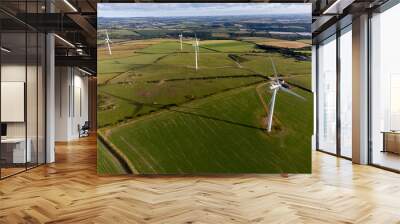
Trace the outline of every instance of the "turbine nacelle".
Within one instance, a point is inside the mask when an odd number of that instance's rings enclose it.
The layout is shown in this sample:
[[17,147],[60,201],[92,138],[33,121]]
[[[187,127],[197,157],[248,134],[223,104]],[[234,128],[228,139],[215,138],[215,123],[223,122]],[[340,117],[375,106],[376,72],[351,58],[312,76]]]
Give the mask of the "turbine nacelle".
[[269,90],[273,90],[281,87],[282,86],[278,83],[272,83],[269,88],[271,89]]

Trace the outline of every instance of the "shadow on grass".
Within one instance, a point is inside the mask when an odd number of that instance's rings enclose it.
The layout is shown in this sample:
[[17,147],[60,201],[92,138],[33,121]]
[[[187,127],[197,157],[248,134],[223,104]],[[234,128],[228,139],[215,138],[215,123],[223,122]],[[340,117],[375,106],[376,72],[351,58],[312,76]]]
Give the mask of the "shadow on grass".
[[106,94],[116,98],[119,99],[126,101],[133,105],[137,107],[134,113],[137,114],[143,106],[146,106],[151,107],[155,109],[163,109],[165,110],[183,114],[200,117],[203,118],[212,120],[226,123],[239,126],[258,130],[263,131],[265,131],[265,129],[261,127],[253,126],[255,125],[224,119],[220,118],[211,116],[206,114],[203,114],[175,109],[176,108],[183,108],[190,109],[201,110],[201,108],[196,108],[173,104],[160,104],[154,105],[156,104],[145,103],[137,101],[127,98],[109,93],[104,93]]
[[192,112],[186,111],[177,110],[172,108],[167,108],[167,110],[175,112],[180,113],[187,115],[195,116],[203,118],[212,120],[226,123],[243,127],[250,128],[258,130],[265,131],[265,129],[249,124],[233,121],[220,118],[211,116],[205,114],[201,114]]

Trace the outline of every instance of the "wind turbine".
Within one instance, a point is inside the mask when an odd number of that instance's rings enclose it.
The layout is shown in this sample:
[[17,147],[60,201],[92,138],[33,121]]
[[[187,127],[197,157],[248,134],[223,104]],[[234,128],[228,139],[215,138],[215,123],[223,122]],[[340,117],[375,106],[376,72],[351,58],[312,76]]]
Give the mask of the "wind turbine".
[[287,84],[285,84],[285,81],[278,78],[278,76],[276,68],[273,60],[270,58],[274,72],[274,78],[273,78],[270,86],[269,87],[271,91],[272,89],[272,98],[271,98],[269,111],[267,123],[267,131],[271,133],[272,126],[273,116],[276,98],[276,96],[279,90],[285,91],[286,92],[303,100],[305,100],[305,98],[297,94],[289,89]]
[[199,40],[196,36],[196,45],[199,53]]
[[183,37],[182,32],[180,35],[179,33],[180,43],[180,48],[182,52],[183,49],[182,41]]
[[199,42],[196,35],[195,36],[195,43],[193,45],[195,52],[195,67],[197,71],[198,69],[198,62],[199,46]]
[[109,55],[112,55],[111,46],[110,48],[110,43],[112,43],[112,42],[109,37],[108,32],[106,29],[106,37],[105,42],[107,43],[108,47]]

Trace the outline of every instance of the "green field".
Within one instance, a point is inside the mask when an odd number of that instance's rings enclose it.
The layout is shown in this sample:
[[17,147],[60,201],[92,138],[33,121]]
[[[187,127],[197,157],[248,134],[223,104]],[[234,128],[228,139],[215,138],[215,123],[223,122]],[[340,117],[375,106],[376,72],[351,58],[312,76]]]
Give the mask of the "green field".
[[[300,61],[295,58],[259,49],[255,44],[238,40],[200,40],[199,69],[194,68],[194,50],[191,39],[185,39],[182,52],[179,42],[173,39],[142,40],[114,44],[115,53],[109,56],[104,47],[99,47],[98,78],[98,119],[99,133],[105,141],[113,145],[113,150],[100,143],[98,147],[98,172],[102,174],[117,174],[128,172],[139,174],[180,174],[241,173],[309,173],[311,169],[312,100],[310,75],[311,69],[311,61]],[[265,118],[268,112],[263,104],[268,104],[271,93],[268,89],[269,78],[273,73],[270,58],[274,60],[280,77],[290,84],[292,90],[305,97],[305,102],[284,92],[278,93],[272,133],[265,133]],[[122,160],[129,165],[130,171],[118,163]],[[122,158],[115,157],[122,154]]]
[[226,40],[224,41],[213,41],[213,43],[207,43],[200,45],[204,48],[209,49],[220,52],[241,52],[239,53],[245,52],[249,52],[262,51],[258,49],[257,50],[255,44],[240,41],[232,40]]
[[[129,157],[130,161],[139,173],[148,174],[163,173],[167,174],[202,173],[235,173],[239,172],[262,173],[275,173],[284,172],[295,173],[310,172],[310,150],[303,150],[311,148],[309,142],[303,140],[310,137],[311,132],[306,130],[311,130],[312,109],[309,104],[305,105],[285,93],[279,95],[276,114],[280,121],[289,122],[290,126],[282,125],[275,128],[280,130],[272,135],[266,135],[263,130],[262,120],[264,113],[261,103],[256,100],[257,96],[253,86],[230,91],[178,107],[174,107],[167,111],[133,121],[111,131],[110,140],[125,154]],[[311,101],[311,94],[304,95]]]
[[98,173],[101,174],[125,174],[126,172],[119,162],[105,146],[99,141],[98,140],[97,155],[97,161]]
[[[101,106],[98,111],[98,125],[101,127],[118,123],[122,120],[132,118],[136,116],[145,114],[153,110],[157,110],[163,106],[173,104],[179,104],[190,101],[228,89],[242,86],[263,81],[263,79],[258,77],[252,77],[248,78],[229,79],[228,81],[222,79],[216,80],[215,79],[206,81],[194,80],[186,80],[171,82],[165,82],[165,84],[140,82],[132,85],[126,84],[112,84],[100,87],[98,93],[100,99],[105,98],[115,105],[116,109],[101,110]],[[190,88],[192,85],[196,85],[195,89]]]

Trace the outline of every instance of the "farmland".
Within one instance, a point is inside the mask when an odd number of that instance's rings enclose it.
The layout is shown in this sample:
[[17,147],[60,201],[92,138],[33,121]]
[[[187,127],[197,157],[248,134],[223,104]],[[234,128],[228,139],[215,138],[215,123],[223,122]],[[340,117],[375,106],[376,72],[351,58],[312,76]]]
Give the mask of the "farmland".
[[[130,29],[126,27],[111,29],[110,36],[120,40],[112,44],[113,51],[111,56],[101,40],[102,36],[101,23],[99,27],[98,70],[98,127],[99,145],[98,172],[108,174],[130,173],[143,174],[274,173],[309,173],[311,168],[310,153],[312,126],[312,99],[310,74],[311,64],[307,55],[296,51],[309,51],[309,45],[305,37],[278,39],[270,37],[247,37],[233,38],[234,32],[219,28],[215,32],[224,34],[215,38],[198,30],[199,42],[198,69],[195,68],[194,35],[183,31],[182,50],[179,39],[175,37],[171,27],[192,30],[173,19],[175,25],[167,24],[169,28],[153,30]],[[273,76],[272,60],[278,69],[278,77],[288,83],[290,90],[304,97],[305,102],[285,92],[278,93],[272,133],[266,133],[266,117],[271,94],[268,87]],[[197,22],[192,22],[191,26],[197,27]],[[274,48],[266,51],[265,46]]]

